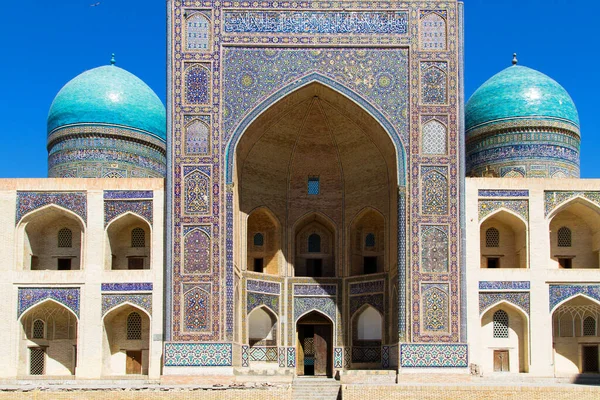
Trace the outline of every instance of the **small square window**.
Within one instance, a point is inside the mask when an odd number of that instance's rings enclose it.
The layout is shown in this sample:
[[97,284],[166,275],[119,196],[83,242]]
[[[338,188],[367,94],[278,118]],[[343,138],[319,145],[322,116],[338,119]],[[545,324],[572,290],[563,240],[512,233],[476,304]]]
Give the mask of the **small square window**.
[[71,270],[71,259],[69,258],[59,258],[57,262],[57,269],[60,270]]
[[571,269],[572,267],[572,259],[570,258],[558,258],[558,261],[560,268]]
[[144,267],[144,259],[140,257],[132,257],[128,258],[128,269],[131,270],[142,270]]
[[497,257],[490,257],[488,258],[487,259],[487,268],[499,268],[500,264],[500,259]]
[[308,194],[311,195],[318,195],[320,192],[320,181],[318,176],[309,176],[308,179]]

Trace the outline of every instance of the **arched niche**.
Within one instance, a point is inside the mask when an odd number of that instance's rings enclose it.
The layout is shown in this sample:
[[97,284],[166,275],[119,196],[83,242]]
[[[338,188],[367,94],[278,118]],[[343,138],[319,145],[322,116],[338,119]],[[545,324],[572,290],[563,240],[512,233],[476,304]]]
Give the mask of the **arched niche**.
[[552,214],[549,227],[550,253],[550,263],[553,268],[576,269],[598,269],[600,265],[599,261],[600,243],[600,209],[586,200],[576,198],[561,207]]
[[350,275],[355,276],[384,272],[385,268],[385,221],[383,215],[374,209],[365,209],[352,222],[350,231],[351,265]]
[[317,277],[336,277],[335,251],[336,237],[334,228],[329,221],[318,214],[314,214],[303,219],[301,223],[296,226],[295,235],[295,239],[294,276]]
[[246,235],[247,239],[247,248],[246,269],[249,271],[275,275],[280,273],[281,263],[281,230],[279,222],[273,214],[266,208],[260,208],[251,212],[248,218],[247,223]]
[[111,222],[106,229],[105,252],[105,269],[110,270],[133,270],[150,269],[151,263],[151,244],[152,238],[150,225],[143,218],[131,213],[126,213]]
[[501,302],[490,308],[481,316],[481,330],[480,334],[482,347],[480,365],[484,371],[493,372],[528,372],[529,336],[528,319],[526,314],[520,309],[507,302]]
[[381,366],[381,349],[383,337],[383,317],[380,312],[370,305],[365,305],[352,316],[352,365],[356,368],[377,368]]
[[19,360],[18,367],[19,376],[32,375],[68,376],[75,374],[77,363],[77,352],[78,320],[75,314],[66,307],[52,300],[46,300],[27,310],[20,318],[20,331],[18,347]]
[[510,212],[501,209],[500,211],[491,215],[482,222],[480,226],[480,242],[481,268],[528,268],[527,226],[523,220]]
[[103,335],[102,344],[103,354],[102,376],[136,375],[147,375],[149,367],[150,325],[150,318],[146,311],[129,303],[125,303],[107,313],[103,319]]
[[561,304],[552,312],[554,365],[556,376],[569,376],[582,373],[600,373],[598,358],[600,337],[599,333],[600,323],[600,302],[586,296],[576,295]]
[[82,253],[84,238],[84,225],[80,218],[73,213],[58,206],[50,205],[26,215],[19,223],[18,228],[19,241],[22,246],[22,251],[18,253],[17,261],[19,269],[30,270],[79,270],[82,266]]
[[271,310],[265,307],[257,307],[248,314],[248,335],[250,347],[277,347],[277,317]]

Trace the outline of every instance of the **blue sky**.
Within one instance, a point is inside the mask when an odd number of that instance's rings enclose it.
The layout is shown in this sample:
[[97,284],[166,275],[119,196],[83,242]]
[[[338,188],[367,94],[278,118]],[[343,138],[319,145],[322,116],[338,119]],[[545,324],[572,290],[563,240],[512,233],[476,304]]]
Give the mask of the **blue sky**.
[[[0,64],[2,96],[0,102],[0,113],[4,146],[0,146],[0,177],[45,177],[47,173],[46,120],[48,109],[55,95],[66,82],[85,70],[109,63],[111,53],[116,53],[117,64],[143,79],[166,104],[166,8],[164,0],[33,0],[28,2],[4,1],[0,13],[0,45],[3,60]],[[597,42],[597,19],[594,13],[581,8],[581,3],[574,4],[566,0],[465,0],[465,85],[467,98],[487,79],[510,64],[513,52],[517,52],[520,64],[539,70],[556,80],[567,89],[577,105],[581,122],[582,140],[581,177],[600,177],[600,165],[595,158],[600,149],[600,121],[597,117],[600,91],[600,79],[591,77],[599,71],[600,47]],[[100,1],[100,6],[89,6]]]

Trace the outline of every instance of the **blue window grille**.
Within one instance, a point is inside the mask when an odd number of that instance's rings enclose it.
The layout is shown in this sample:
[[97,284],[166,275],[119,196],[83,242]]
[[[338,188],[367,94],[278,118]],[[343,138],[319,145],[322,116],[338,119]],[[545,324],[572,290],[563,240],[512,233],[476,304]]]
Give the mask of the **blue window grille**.
[[308,179],[308,194],[311,195],[318,195],[320,192],[320,184],[319,177],[317,176],[310,176]]

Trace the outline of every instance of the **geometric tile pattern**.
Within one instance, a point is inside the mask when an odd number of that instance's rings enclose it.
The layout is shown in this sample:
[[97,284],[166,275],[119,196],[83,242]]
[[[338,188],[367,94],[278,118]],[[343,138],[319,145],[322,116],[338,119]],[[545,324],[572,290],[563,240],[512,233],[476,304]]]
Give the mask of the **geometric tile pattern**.
[[101,283],[101,291],[153,291],[153,282],[142,283],[132,282],[126,283]]
[[401,344],[400,356],[401,358],[401,367],[416,368],[463,368],[468,366],[468,346],[465,344]]
[[196,64],[188,66],[185,70],[185,79],[186,83],[185,88],[185,102],[188,104],[207,104],[210,96],[210,72],[207,64]]
[[71,211],[80,216],[85,224],[87,217],[87,198],[85,192],[35,192],[17,191],[16,216],[16,224],[25,214],[50,204],[55,204]]
[[164,366],[232,366],[232,345],[229,343],[183,343],[169,342],[164,344]]
[[196,120],[185,127],[185,153],[188,155],[206,155],[210,153],[210,134],[208,125],[204,122]]
[[152,200],[106,200],[104,203],[104,225],[105,227],[113,220],[119,216],[127,212],[130,212],[144,218],[148,223],[152,224],[153,218],[153,204]]
[[210,273],[212,264],[211,263],[211,250],[210,227],[206,226],[186,226],[185,228],[183,242],[184,249],[183,250],[184,254],[183,271],[186,274],[203,274]]
[[353,296],[350,297],[350,310],[349,315],[354,316],[355,312],[364,305],[367,304],[371,306],[377,310],[383,315],[385,310],[384,301],[384,294],[367,294],[369,295]]
[[304,285],[294,284],[294,295],[299,296],[336,296],[337,285]]
[[390,347],[388,346],[382,346],[382,368],[389,368],[390,364]]
[[530,281],[479,281],[479,289],[482,290],[530,290]]
[[482,189],[478,189],[478,197],[529,197],[529,190],[502,190]]
[[446,26],[445,19],[441,16],[445,17],[447,12],[444,10],[426,11],[424,10],[420,12],[420,34],[421,48],[424,50],[446,50]]
[[448,272],[448,238],[447,231],[448,227],[444,225],[429,226],[424,226],[421,233],[421,267],[423,272],[435,273],[436,272]]
[[278,362],[278,352],[277,347],[254,346],[249,348],[249,361],[275,362]]
[[384,291],[384,280],[377,280],[375,281],[370,281],[350,284],[350,295],[353,295],[367,293],[378,293]]
[[21,314],[31,307],[47,299],[51,299],[63,305],[69,309],[79,318],[80,298],[80,288],[18,288],[18,309],[17,318],[21,317]]
[[287,350],[287,367],[290,368],[295,367],[296,363],[296,348],[294,347],[288,347]]
[[184,180],[185,206],[185,214],[207,214],[210,210],[210,178],[205,174],[197,170],[185,176]]
[[422,283],[422,302],[423,318],[422,323],[425,330],[434,332],[441,331],[449,331],[449,307],[448,284],[428,284]]
[[442,155],[447,153],[447,134],[446,127],[440,122],[434,119],[424,124],[422,128],[422,154],[438,154]]
[[184,310],[184,329],[191,332],[203,332],[210,331],[211,327],[210,323],[211,319],[211,303],[210,288],[207,284],[198,286],[186,285],[184,290],[190,288],[184,294],[183,306]]
[[135,191],[121,190],[104,190],[103,195],[104,199],[114,200],[121,199],[152,199],[154,191],[150,190],[139,190]]
[[241,348],[241,366],[244,367],[248,367],[249,365],[249,346],[247,345],[242,345]]
[[152,294],[102,294],[102,315],[104,316],[107,312],[124,303],[130,303],[141,308],[142,309],[147,311],[151,316],[152,312]]
[[422,198],[422,210],[424,214],[431,214],[446,215],[448,212],[448,192],[447,169],[446,167],[424,166],[421,171],[422,173],[422,188],[423,193]]
[[247,312],[248,314],[257,307],[264,305],[271,309],[271,310],[277,314],[279,314],[279,295],[272,295],[261,293],[247,292]]
[[447,62],[427,62],[421,62],[421,98],[422,104],[445,104],[447,101],[447,79],[446,75],[447,67]]
[[379,363],[381,360],[381,345],[377,346],[362,347],[352,346],[352,362],[357,363]]
[[340,11],[326,12],[294,10],[293,12],[289,11],[261,10],[254,11],[238,10],[226,10],[224,14],[224,31],[228,33],[260,33],[345,34],[407,34],[408,13],[404,11]]
[[205,51],[208,49],[210,36],[210,18],[205,15],[201,12],[195,12],[186,18],[186,33],[184,36],[187,50],[193,50]]
[[479,200],[479,213],[478,211],[480,221],[485,217],[498,209],[503,208],[514,212],[522,217],[526,221],[528,221],[528,200]]
[[248,292],[249,291],[258,292],[270,294],[280,294],[281,289],[281,285],[276,282],[263,281],[248,279],[246,282]]
[[479,292],[479,310],[480,314],[491,306],[501,301],[505,301],[521,308],[528,316],[530,312],[530,296],[529,292],[519,292]]
[[600,207],[600,191],[545,191],[544,195],[544,200],[545,216],[547,216],[559,205],[573,198],[577,197],[581,197],[586,199],[590,201]]
[[305,313],[313,309],[321,312],[326,315],[330,317],[335,324],[336,318],[336,312],[337,310],[335,298],[327,297],[294,297],[294,321],[297,321],[300,316]]
[[285,368],[286,366],[286,348],[284,347],[279,347],[278,352],[278,366],[281,368]]
[[343,348],[336,347],[335,349],[334,347],[334,368],[343,368]]
[[581,294],[600,302],[600,284],[584,285],[549,285],[549,310],[552,311],[558,304],[571,297]]

